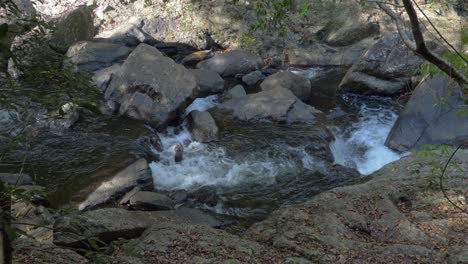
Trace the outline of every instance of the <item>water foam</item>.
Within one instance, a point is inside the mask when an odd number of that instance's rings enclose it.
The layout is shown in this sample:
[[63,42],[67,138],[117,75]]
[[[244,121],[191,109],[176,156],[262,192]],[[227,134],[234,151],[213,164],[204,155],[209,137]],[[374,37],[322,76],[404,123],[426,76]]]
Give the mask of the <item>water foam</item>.
[[356,168],[362,175],[368,175],[376,171],[385,165],[401,158],[403,155],[396,152],[385,146],[385,141],[393,125],[398,117],[394,110],[383,106],[371,106],[364,104],[360,107],[359,116],[359,121],[355,123],[350,127],[344,130],[338,131],[336,138],[330,145],[336,163],[344,166]]

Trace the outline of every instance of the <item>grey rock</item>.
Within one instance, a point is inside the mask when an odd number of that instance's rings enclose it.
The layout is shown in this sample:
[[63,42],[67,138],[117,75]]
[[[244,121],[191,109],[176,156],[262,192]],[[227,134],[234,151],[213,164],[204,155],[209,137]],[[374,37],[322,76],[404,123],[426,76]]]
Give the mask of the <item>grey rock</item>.
[[298,75],[288,71],[282,71],[284,72],[279,72],[272,75],[265,79],[260,85],[261,89],[265,91],[266,90],[270,90],[275,88],[280,87],[291,90],[295,96],[302,100],[309,99],[311,92],[311,85],[310,81],[306,78],[300,75]]
[[200,96],[205,96],[213,94],[215,94],[223,92],[224,88],[224,83],[225,83],[224,79],[222,79],[220,75],[214,71],[201,69],[194,69],[189,71],[195,76],[198,85],[200,89]]
[[410,80],[415,71],[424,61],[407,48],[401,40],[398,33],[394,33],[385,35],[362,56],[357,63],[350,68],[343,79],[339,87],[341,91],[363,94],[386,95],[393,95],[402,92],[405,88],[409,88]]
[[51,118],[48,125],[50,129],[54,132],[60,133],[62,131],[70,128],[79,120],[80,116],[80,111],[81,109],[77,104],[73,103],[67,103],[63,105],[62,105],[60,109],[59,113],[55,113]]
[[223,94],[223,99],[226,100],[232,99],[239,98],[246,96],[247,94],[243,86],[241,85],[237,85],[225,92],[224,96]]
[[193,110],[189,115],[189,120],[190,130],[194,139],[199,142],[204,143],[218,140],[218,128],[215,121],[209,112],[203,111]]
[[150,174],[147,161],[144,159],[140,159],[118,173],[109,180],[104,182],[92,193],[88,196],[86,200],[79,205],[79,210],[86,210],[119,198],[134,187],[139,186],[145,187],[146,186],[152,185],[152,177]]
[[75,214],[63,216],[57,219],[54,226],[53,244],[60,246],[79,248],[88,248],[88,242],[85,237],[96,238],[106,243],[108,243],[119,238],[130,239],[140,236],[150,224],[148,220],[132,213],[124,209],[112,208],[104,208],[79,214]]
[[346,46],[351,45],[359,41],[369,37],[375,36],[379,34],[379,24],[375,22],[362,19],[357,19],[352,17],[344,21],[344,23],[339,23],[335,25],[335,28],[331,28],[326,34],[324,41],[328,44],[332,46]]
[[5,134],[8,135],[15,135],[20,132],[22,123],[21,120],[20,115],[17,111],[13,110],[5,109],[0,109],[0,132]]
[[13,173],[0,173],[0,181],[12,185],[31,185],[33,184],[33,180],[32,179],[29,175],[22,173],[23,174]]
[[214,71],[224,77],[230,77],[235,76],[239,74],[246,74],[253,71],[260,69],[264,64],[262,59],[258,56],[244,51],[239,50],[235,50],[220,54],[216,55],[212,58],[201,62],[197,64],[197,68],[201,69],[205,69]]
[[302,67],[321,66],[328,66],[326,67],[334,66],[349,67],[359,60],[359,59],[368,49],[371,46],[375,43],[375,40],[371,38],[367,38],[349,46],[343,47],[331,47],[327,45],[319,43],[315,43],[306,48],[296,48],[288,50],[287,62],[288,62],[290,66]]
[[174,155],[174,161],[177,163],[182,161],[183,159],[184,152],[184,148],[182,144],[180,143],[175,143],[177,144],[173,147],[174,149],[175,154]]
[[386,145],[394,149],[401,151],[416,149],[426,144],[438,144],[460,145],[468,136],[468,116],[457,113],[463,109],[468,111],[468,107],[463,103],[467,99],[461,91],[459,86],[450,83],[447,77],[438,75],[431,79],[428,77],[419,84],[413,92],[410,99],[394,125],[386,141]]
[[156,49],[146,44],[141,44],[128,56],[119,73],[114,76],[105,94],[105,98],[109,101],[113,101],[120,105],[119,113],[140,120],[145,120],[156,126],[163,126],[176,118],[177,112],[184,108],[187,104],[198,92],[198,87],[195,77],[186,69],[165,56]]
[[140,43],[144,43],[152,45],[157,42],[153,37],[141,30],[141,25],[143,21],[132,23],[133,22],[126,23],[116,28],[106,31],[102,32],[95,37],[96,41],[101,39],[105,41],[110,42],[117,44],[124,45],[132,47],[139,45]]
[[100,90],[101,90],[104,94],[106,90],[112,79],[114,75],[120,71],[121,65],[122,64],[115,64],[111,66],[100,70],[99,70],[95,72],[92,78],[94,82]]
[[165,195],[154,192],[143,191],[139,191],[132,195],[129,199],[129,203],[128,205],[131,210],[149,211],[170,210],[174,209],[174,205],[175,205],[174,201]]
[[262,121],[269,120],[277,122],[298,123],[314,123],[317,115],[321,115],[323,113],[302,102],[288,89],[279,87],[254,94],[250,94],[244,97],[229,100],[216,107],[217,110],[231,112],[234,117],[240,120],[249,121]]
[[64,66],[73,65],[76,71],[93,72],[108,67],[117,62],[122,62],[131,52],[133,50],[128,47],[116,44],[103,42],[97,42],[83,41],[75,44],[68,49],[64,63]]
[[60,18],[56,24],[56,28],[53,32],[50,41],[51,46],[56,50],[62,53],[66,52],[69,46],[79,41],[92,40],[94,36],[95,32],[94,24],[93,19],[93,12],[91,8],[86,6],[80,6],[74,10],[67,13]]
[[242,80],[246,85],[251,86],[255,85],[256,84],[260,81],[264,79],[265,79],[265,77],[262,72],[257,70],[243,76],[242,79]]
[[119,204],[124,205],[129,203],[130,202],[130,198],[138,192],[141,191],[141,187],[137,186],[130,191],[125,194],[120,201]]

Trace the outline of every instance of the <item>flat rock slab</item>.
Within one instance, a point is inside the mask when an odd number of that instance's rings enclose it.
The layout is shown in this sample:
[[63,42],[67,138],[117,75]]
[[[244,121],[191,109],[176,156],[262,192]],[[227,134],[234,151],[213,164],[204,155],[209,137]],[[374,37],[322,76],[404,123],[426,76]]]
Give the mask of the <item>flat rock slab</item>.
[[148,162],[144,159],[140,159],[118,173],[109,180],[104,182],[92,193],[88,196],[86,200],[79,205],[79,209],[82,210],[90,209],[99,205],[107,203],[122,196],[136,186],[145,186],[152,185],[152,177],[149,171]]
[[174,209],[174,205],[175,205],[174,201],[165,195],[154,192],[142,191],[138,191],[130,196],[128,203],[129,208],[133,210],[150,211],[166,210],[170,210]]

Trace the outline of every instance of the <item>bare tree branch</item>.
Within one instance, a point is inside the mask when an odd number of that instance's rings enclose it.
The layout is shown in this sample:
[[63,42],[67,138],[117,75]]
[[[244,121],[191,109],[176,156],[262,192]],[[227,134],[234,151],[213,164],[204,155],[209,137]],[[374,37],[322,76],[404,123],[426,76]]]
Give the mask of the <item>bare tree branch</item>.
[[401,16],[383,3],[384,2],[376,3],[380,8],[395,21],[399,34],[404,44],[410,49],[434,65],[461,84],[468,84],[468,78],[451,64],[428,49],[422,32],[420,26],[416,11],[413,6],[410,0],[402,0],[405,10],[409,17],[411,25],[411,30],[414,38],[414,42],[410,40],[406,33]]

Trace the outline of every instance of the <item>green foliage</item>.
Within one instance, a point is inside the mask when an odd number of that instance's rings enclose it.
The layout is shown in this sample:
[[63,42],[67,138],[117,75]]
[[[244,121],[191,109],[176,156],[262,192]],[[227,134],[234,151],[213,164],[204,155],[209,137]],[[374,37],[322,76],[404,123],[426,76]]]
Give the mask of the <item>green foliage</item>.
[[[457,54],[453,52],[446,52],[448,53],[444,54],[443,59],[447,60],[450,63],[458,70],[462,72],[463,74],[468,75],[468,66],[466,62]],[[424,64],[421,68],[420,72],[424,75],[429,75],[432,79],[435,75],[440,74],[445,74],[439,68],[432,64],[428,63],[429,64]]]
[[[420,180],[420,184],[424,187],[429,190],[439,190],[439,183],[442,172],[445,165],[445,161],[439,161],[438,157],[447,157],[455,150],[451,147],[446,145],[435,146],[435,145],[428,144],[421,147],[420,150],[413,153],[417,156],[417,161],[413,164],[414,168],[411,172],[414,174],[421,176]],[[429,167],[430,168],[429,173],[422,174],[422,168]],[[452,161],[451,165],[456,165]],[[444,179],[444,183],[447,181]]]
[[239,40],[240,46],[240,48],[245,50],[252,51],[254,51],[253,50],[257,43],[257,40],[253,35],[249,34],[242,34]]

